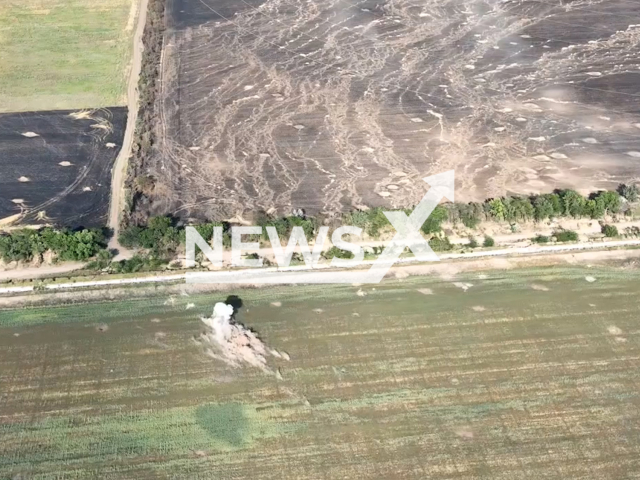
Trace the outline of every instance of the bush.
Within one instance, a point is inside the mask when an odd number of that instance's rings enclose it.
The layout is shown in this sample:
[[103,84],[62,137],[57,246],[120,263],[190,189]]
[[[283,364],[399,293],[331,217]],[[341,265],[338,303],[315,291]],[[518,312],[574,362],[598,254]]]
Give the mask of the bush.
[[471,236],[470,238],[469,236],[469,241],[468,246],[471,248],[476,248],[480,245],[479,244],[475,238],[476,237]]
[[493,247],[495,244],[495,242],[493,238],[489,236],[485,236],[484,238],[483,245],[485,247]]
[[536,243],[543,244],[547,243],[550,241],[550,237],[541,235],[538,235],[531,240]]
[[448,237],[441,238],[439,237],[433,237],[428,242],[430,246],[434,252],[440,252],[452,250],[453,246],[450,242]]
[[556,238],[558,242],[578,241],[579,237],[578,233],[574,231],[568,230],[562,230],[564,231],[556,232],[554,235]]
[[329,250],[322,253],[322,257],[328,260],[330,260],[336,257],[342,259],[352,259],[354,256],[352,252],[346,251],[334,246]]
[[619,235],[618,228],[614,225],[604,225],[602,228],[602,233],[607,237],[618,237]]

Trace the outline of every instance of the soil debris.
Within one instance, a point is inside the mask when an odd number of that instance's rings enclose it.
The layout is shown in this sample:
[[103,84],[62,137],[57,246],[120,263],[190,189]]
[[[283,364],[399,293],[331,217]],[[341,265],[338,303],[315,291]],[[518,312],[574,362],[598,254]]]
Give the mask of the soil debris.
[[282,357],[289,361],[289,355],[283,352],[278,352],[272,349],[268,349],[261,339],[250,329],[234,321],[233,317],[235,312],[233,306],[219,301],[214,307],[212,317],[201,317],[201,321],[209,328],[195,341],[204,346],[206,354],[212,358],[222,361],[228,365],[236,368],[246,365],[258,368],[265,372],[278,375],[267,364],[267,359],[269,355]]

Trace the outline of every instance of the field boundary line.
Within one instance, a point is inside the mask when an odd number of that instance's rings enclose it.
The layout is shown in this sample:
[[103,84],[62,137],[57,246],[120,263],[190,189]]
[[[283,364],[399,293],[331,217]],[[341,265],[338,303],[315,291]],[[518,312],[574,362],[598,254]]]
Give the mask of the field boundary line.
[[138,19],[133,37],[133,52],[130,73],[127,90],[127,104],[128,112],[126,126],[121,149],[117,157],[112,170],[111,193],[109,208],[108,227],[112,229],[113,235],[109,243],[109,248],[118,250],[126,255],[124,250],[119,244],[118,240],[120,224],[120,215],[124,208],[124,197],[125,181],[129,159],[131,155],[139,108],[139,95],[138,86],[142,63],[142,55],[144,50],[143,37],[146,21],[148,6],[148,0],[134,0],[140,2]]

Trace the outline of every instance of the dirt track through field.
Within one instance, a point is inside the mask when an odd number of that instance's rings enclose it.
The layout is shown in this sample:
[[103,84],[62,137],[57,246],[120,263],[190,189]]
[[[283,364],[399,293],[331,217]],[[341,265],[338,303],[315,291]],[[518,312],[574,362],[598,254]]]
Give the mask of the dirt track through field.
[[112,189],[108,225],[114,231],[113,236],[109,244],[109,249],[118,249],[117,261],[130,256],[130,252],[120,246],[118,240],[120,215],[124,208],[124,187],[129,157],[130,157],[138,113],[138,83],[141,69],[142,55],[144,49],[142,38],[146,22],[148,0],[140,0],[138,19],[133,41],[133,54],[127,92],[128,119],[121,149],[113,168]]

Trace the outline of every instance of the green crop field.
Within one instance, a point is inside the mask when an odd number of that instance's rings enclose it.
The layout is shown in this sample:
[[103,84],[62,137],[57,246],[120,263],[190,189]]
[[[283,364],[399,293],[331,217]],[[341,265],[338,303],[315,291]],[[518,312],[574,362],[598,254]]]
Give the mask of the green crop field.
[[126,72],[131,55],[132,36],[135,25],[137,0],[9,0],[0,2],[0,112],[7,112],[91,108],[121,106],[125,104]]
[[304,286],[233,292],[244,300],[238,319],[259,333],[268,346],[288,353],[292,360],[274,359],[270,366],[280,369],[281,379],[250,367],[235,369],[205,355],[192,339],[204,329],[198,316],[209,314],[214,303],[226,297],[218,294],[159,296],[138,300],[0,311],[0,478],[135,479],[159,478],[220,479],[498,479],[637,478],[640,471],[640,333],[638,289],[640,272],[631,269],[563,267],[464,275],[448,280],[415,277],[367,286]]

